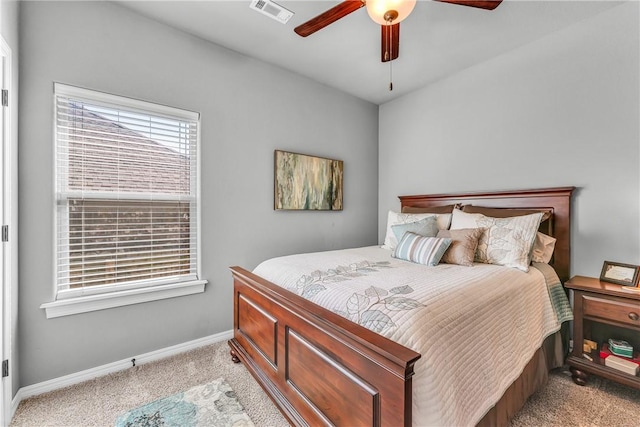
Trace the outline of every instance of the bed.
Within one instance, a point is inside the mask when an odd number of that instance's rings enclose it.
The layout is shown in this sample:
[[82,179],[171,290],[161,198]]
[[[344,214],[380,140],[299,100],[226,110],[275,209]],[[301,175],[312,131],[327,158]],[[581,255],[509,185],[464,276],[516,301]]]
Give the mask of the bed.
[[[548,370],[562,363],[566,350],[563,346],[562,332],[566,323],[556,316],[562,327],[546,325],[543,338],[534,343],[525,360],[518,354],[516,374],[505,386],[502,372],[487,373],[485,362],[496,357],[483,343],[481,337],[466,344],[467,351],[459,355],[439,356],[428,348],[422,352],[429,355],[421,360],[421,353],[348,319],[331,309],[323,307],[261,276],[240,267],[231,267],[234,284],[234,337],[229,342],[233,362],[242,362],[293,425],[362,425],[381,426],[443,424],[450,420],[464,419],[463,424],[504,425],[521,407],[529,396],[545,384]],[[573,187],[554,188],[498,192],[400,196],[401,210],[405,212],[432,211],[455,205],[459,207],[482,207],[487,212],[522,215],[529,212],[540,212],[544,219],[539,230],[556,239],[551,265],[562,282],[568,279],[570,259],[570,209]],[[414,373],[418,393],[441,387],[439,378],[444,376],[446,404],[440,404],[432,396],[423,403],[423,396],[414,395]],[[459,401],[467,390],[459,384],[495,389],[477,405],[473,399]],[[466,409],[440,415],[438,411],[451,402]],[[439,375],[452,360],[463,367],[452,372],[451,376]],[[432,330],[430,334],[441,343],[443,337]],[[532,317],[523,311],[513,319]],[[455,342],[457,331],[451,330],[451,338]],[[475,321],[474,315],[469,315],[468,325]],[[447,378],[458,379],[452,387]],[[470,418],[455,418],[459,412]],[[431,411],[439,414],[430,419]],[[555,285],[554,292],[563,287]],[[503,384],[492,385],[501,379]]]

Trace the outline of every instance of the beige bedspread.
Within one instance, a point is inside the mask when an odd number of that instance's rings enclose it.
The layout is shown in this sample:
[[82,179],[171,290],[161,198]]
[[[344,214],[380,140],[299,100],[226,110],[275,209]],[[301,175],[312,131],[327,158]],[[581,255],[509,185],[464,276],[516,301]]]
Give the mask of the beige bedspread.
[[475,425],[500,398],[506,389],[519,375],[545,337],[559,330],[560,322],[552,306],[544,274],[534,267],[527,273],[512,268],[483,264],[467,267],[445,264],[429,267],[392,258],[390,251],[377,246],[280,257],[263,262],[253,271],[260,276],[422,354],[415,366],[413,381],[413,423],[419,426],[458,426]]

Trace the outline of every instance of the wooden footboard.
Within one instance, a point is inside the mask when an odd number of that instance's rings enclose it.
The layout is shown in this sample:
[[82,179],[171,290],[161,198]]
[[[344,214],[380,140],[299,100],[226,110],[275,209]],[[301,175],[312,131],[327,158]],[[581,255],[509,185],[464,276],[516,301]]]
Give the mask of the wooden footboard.
[[231,267],[234,280],[234,337],[229,343],[233,357],[241,360],[293,425],[411,426],[412,384],[413,368],[420,354],[370,331],[273,284],[239,267]]

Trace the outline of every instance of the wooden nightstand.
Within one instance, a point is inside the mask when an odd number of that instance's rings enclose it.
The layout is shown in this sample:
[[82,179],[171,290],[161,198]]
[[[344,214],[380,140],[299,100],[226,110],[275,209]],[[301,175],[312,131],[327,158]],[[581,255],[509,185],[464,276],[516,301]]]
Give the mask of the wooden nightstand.
[[627,340],[637,352],[640,348],[640,293],[623,291],[623,286],[600,281],[594,278],[575,276],[565,283],[565,287],[573,291],[574,301],[573,351],[567,360],[575,383],[581,385],[585,385],[589,374],[594,374],[635,388],[640,389],[640,377],[631,375],[609,367],[605,366],[604,359],[599,358],[599,348],[587,354],[592,360],[585,357],[583,350],[583,339],[588,339],[597,342],[600,346],[610,338]]

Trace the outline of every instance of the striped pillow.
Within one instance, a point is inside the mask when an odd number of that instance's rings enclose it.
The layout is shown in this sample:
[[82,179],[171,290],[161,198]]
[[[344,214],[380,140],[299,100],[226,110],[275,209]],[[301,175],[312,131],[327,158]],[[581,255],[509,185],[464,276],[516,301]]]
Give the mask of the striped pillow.
[[411,232],[406,232],[398,244],[393,254],[395,258],[401,259],[430,266],[436,266],[451,243],[452,239],[448,238],[425,237]]

